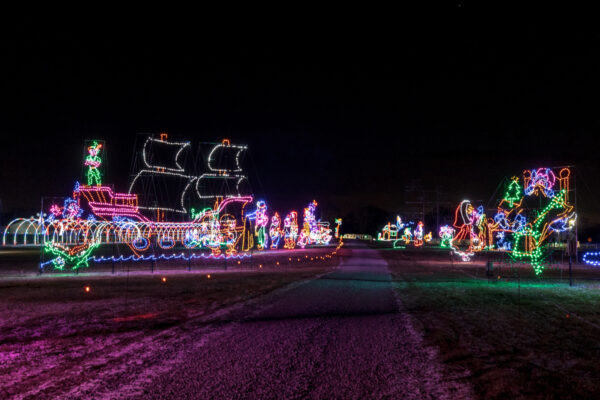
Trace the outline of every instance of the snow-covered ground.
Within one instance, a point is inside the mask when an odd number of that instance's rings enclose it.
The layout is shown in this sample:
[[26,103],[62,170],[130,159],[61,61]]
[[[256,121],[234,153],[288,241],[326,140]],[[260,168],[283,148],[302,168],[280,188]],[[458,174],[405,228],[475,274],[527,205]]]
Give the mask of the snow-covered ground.
[[343,252],[345,256],[336,270],[288,290],[267,295],[259,304],[232,314],[231,322],[215,329],[210,340],[183,353],[176,367],[158,374],[157,378],[147,385],[139,398],[162,399],[200,398],[205,399],[268,399],[291,398],[379,399],[386,398],[421,399],[460,399],[472,397],[469,384],[448,379],[444,366],[438,361],[436,349],[425,345],[420,331],[414,328],[411,316],[404,311],[395,294],[394,285],[386,263],[375,250],[357,249]]
[[[191,349],[210,339],[210,333],[231,310],[250,303],[266,293],[326,272],[338,261],[334,259],[319,260],[306,257],[292,263],[266,263],[250,266],[229,266],[226,272],[221,266],[195,267],[192,272],[172,265],[151,273],[147,271],[110,273],[97,272],[74,275],[60,274],[26,275],[0,279],[0,386],[0,399],[113,398],[118,393],[123,396],[135,394],[158,374],[168,370],[187,349]],[[321,249],[306,254],[324,254],[330,250]],[[270,255],[263,255],[265,261]]]

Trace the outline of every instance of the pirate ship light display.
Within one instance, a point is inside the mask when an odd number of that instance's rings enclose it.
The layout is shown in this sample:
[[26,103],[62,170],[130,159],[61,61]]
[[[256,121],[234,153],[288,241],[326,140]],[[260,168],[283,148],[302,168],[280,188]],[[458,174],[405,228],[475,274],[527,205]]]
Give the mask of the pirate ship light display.
[[[87,149],[88,153],[85,159],[87,185],[76,183],[72,195],[61,204],[51,204],[48,214],[40,213],[37,218],[19,218],[10,222],[4,230],[3,245],[40,245],[51,258],[40,266],[52,265],[59,270],[69,266],[73,269],[88,266],[89,262],[114,261],[135,261],[159,259],[232,258],[248,257],[247,250],[268,248],[277,249],[282,242],[287,249],[309,245],[328,245],[332,237],[329,223],[315,220],[316,200],[309,204],[304,214],[304,229],[298,237],[297,213],[293,211],[286,216],[283,230],[280,229],[281,220],[277,212],[269,219],[266,202],[260,200],[255,203],[241,164],[241,157],[248,147],[232,144],[226,139],[211,148],[206,163],[207,171],[197,176],[187,172],[179,158],[190,148],[190,142],[171,142],[165,133],[158,138],[148,137],[143,146],[141,155],[142,165],[130,184],[128,193],[117,193],[102,182],[102,144],[95,140]],[[124,243],[131,252],[128,256],[93,256],[93,252],[104,243]],[[198,211],[189,205],[211,203]],[[162,159],[156,154],[171,154]]]

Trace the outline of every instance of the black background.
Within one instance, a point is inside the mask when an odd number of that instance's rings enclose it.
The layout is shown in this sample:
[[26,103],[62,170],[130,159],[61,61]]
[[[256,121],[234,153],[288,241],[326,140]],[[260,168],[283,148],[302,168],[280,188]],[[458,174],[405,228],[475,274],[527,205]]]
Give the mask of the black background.
[[[450,201],[457,203],[464,198],[488,200],[502,179],[519,174],[525,168],[576,164],[580,221],[588,229],[598,224],[600,169],[597,156],[600,33],[574,21],[543,26],[533,23],[517,24],[508,20],[490,24],[488,10],[469,10],[470,4],[452,3],[441,21],[404,15],[379,21],[375,18],[347,19],[339,27],[326,18],[319,25],[323,30],[316,31],[309,18],[285,31],[286,20],[273,27],[256,20],[241,26],[232,21],[208,26],[198,21],[135,21],[130,19],[42,24],[36,19],[16,18],[0,39],[1,125],[1,163],[0,195],[4,214],[27,216],[36,211],[41,195],[68,195],[81,171],[83,139],[106,139],[106,179],[122,192],[127,190],[136,132],[168,132],[172,138],[219,142],[224,137],[251,147],[246,160],[254,190],[281,214],[317,198],[326,217],[364,214],[366,209],[383,214],[402,211],[405,185],[419,181],[426,189],[442,185]],[[374,230],[373,225],[359,227],[350,217],[347,228]]]

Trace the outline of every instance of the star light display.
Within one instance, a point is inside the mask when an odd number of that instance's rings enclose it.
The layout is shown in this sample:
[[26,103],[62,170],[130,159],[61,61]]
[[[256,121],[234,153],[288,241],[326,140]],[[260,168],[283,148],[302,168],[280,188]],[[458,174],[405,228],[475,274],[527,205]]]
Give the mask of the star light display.
[[[256,204],[256,210],[250,213],[245,210],[253,201],[252,195],[240,196],[228,191],[218,195],[197,196],[198,199],[214,198],[213,207],[190,208],[190,220],[178,222],[165,220],[165,211],[188,212],[182,201],[179,209],[140,206],[137,194],[130,192],[136,182],[144,176],[176,176],[188,181],[183,193],[201,177],[187,175],[179,161],[180,154],[191,145],[187,142],[168,142],[166,134],[161,134],[160,140],[151,137],[145,142],[142,157],[144,169],[134,177],[129,193],[115,193],[111,187],[102,185],[99,169],[101,162],[99,152],[102,147],[96,140],[88,148],[88,155],[83,162],[88,169],[88,186],[76,183],[72,195],[64,200],[63,204],[50,204],[48,215],[42,214],[35,218],[17,218],[7,225],[3,234],[3,245],[41,245],[45,253],[53,258],[41,263],[41,267],[51,265],[58,269],[87,267],[89,262],[126,261],[215,259],[244,258],[249,254],[238,254],[238,251],[248,251],[254,247],[261,249],[266,249],[271,238],[271,249],[277,249],[283,238],[285,248],[303,247],[309,244],[321,245],[330,243],[332,235],[328,222],[317,221],[315,217],[316,200],[305,209],[304,218],[305,234],[301,243],[298,233],[297,213],[293,211],[287,214],[282,231],[279,213],[273,215],[268,232],[267,227],[269,220],[266,203],[260,200]],[[223,177],[234,177],[237,182],[233,192],[238,191],[240,179],[244,177],[239,158],[245,146],[232,145],[227,139],[212,148],[208,158],[208,174]],[[128,256],[92,256],[93,252],[102,244],[122,243],[128,246],[132,254]],[[173,163],[157,163],[149,157],[151,147],[157,145],[176,150]],[[232,169],[219,166],[215,159],[215,154],[220,151],[233,150],[235,154],[235,164]]]

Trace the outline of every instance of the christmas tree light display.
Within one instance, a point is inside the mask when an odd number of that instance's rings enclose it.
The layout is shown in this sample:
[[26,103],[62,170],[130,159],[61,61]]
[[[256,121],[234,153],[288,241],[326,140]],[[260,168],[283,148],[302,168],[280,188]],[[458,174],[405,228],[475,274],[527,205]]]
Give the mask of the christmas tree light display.
[[514,207],[516,202],[520,201],[522,198],[522,190],[517,177],[513,177],[507,189],[503,200],[509,203],[510,207]]

